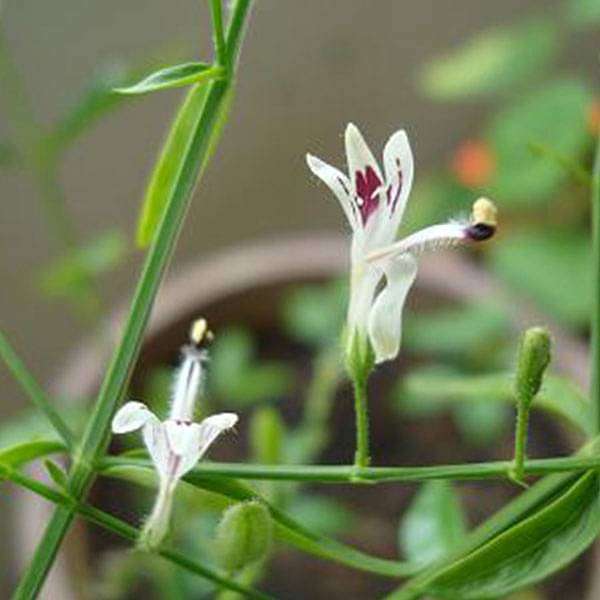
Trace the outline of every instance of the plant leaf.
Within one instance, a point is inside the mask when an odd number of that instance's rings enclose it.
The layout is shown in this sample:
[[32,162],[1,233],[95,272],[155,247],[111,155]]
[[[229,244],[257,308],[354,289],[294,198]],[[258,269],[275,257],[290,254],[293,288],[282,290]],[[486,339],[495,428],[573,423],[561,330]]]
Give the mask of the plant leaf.
[[420,75],[421,88],[428,96],[440,100],[455,100],[504,90],[524,82],[537,75],[548,65],[557,52],[559,43],[557,26],[549,20],[539,19],[529,22],[509,27],[491,29],[475,36],[460,48],[451,53],[432,61],[425,66]]
[[460,503],[451,483],[444,480],[426,482],[422,485],[400,524],[398,535],[399,545],[407,559],[421,565],[428,564],[444,555],[456,546],[466,532],[466,526]]
[[[270,504],[250,487],[232,479],[215,478],[192,471],[183,478],[190,486],[222,496],[236,502],[250,500],[259,498],[268,506],[276,526],[275,533],[277,537],[308,553],[364,571],[395,577],[407,575],[416,571],[416,567],[412,564],[375,557],[342,543],[310,530]],[[108,466],[101,469],[101,475],[132,481],[147,486],[156,486],[156,477],[151,468],[132,466]]]
[[198,124],[202,114],[208,88],[204,86],[194,86],[188,93],[174,120],[148,184],[138,222],[136,239],[139,247],[143,248],[149,245],[162,216],[167,199],[171,197],[191,144]]
[[475,447],[485,448],[494,443],[506,432],[510,423],[509,417],[510,411],[507,406],[492,402],[476,402],[467,404],[460,404],[454,407],[453,414],[454,421],[465,441]]
[[118,231],[112,230],[106,232],[69,254],[58,259],[45,268],[38,276],[39,284],[42,291],[50,297],[68,297],[77,301],[87,302],[88,298],[89,287],[83,283],[85,278],[92,279],[116,267],[125,255],[127,246],[124,236]]
[[3,466],[15,468],[43,456],[54,453],[65,451],[65,446],[62,442],[51,440],[37,440],[34,441],[22,443],[0,449],[0,462]]
[[567,4],[567,17],[570,24],[579,28],[594,26],[600,24],[600,0],[569,0]]
[[211,388],[216,395],[240,406],[247,406],[265,400],[282,397],[290,390],[293,375],[286,363],[275,361],[257,361],[255,357],[256,348],[249,332],[240,328],[232,328],[223,332],[219,335],[212,348],[210,382]]
[[212,80],[223,78],[225,71],[222,67],[200,62],[188,62],[164,68],[151,74],[135,84],[125,87],[116,87],[112,90],[118,94],[129,95],[138,95],[160,90],[181,87],[193,84],[198,84],[205,83]]
[[596,472],[586,472],[564,493],[544,507],[443,571],[425,587],[426,591],[438,597],[465,600],[483,600],[501,597],[518,589],[531,585],[564,567],[586,549],[600,532],[599,480]]
[[[587,121],[587,110],[592,101],[592,94],[584,83],[575,79],[565,79],[548,83],[531,93],[520,97],[516,103],[496,115],[487,131],[486,136],[495,158],[495,170],[487,192],[504,205],[530,207],[535,203],[545,203],[570,177],[563,166],[530,151],[531,143],[551,147],[555,152],[577,163],[590,140]],[[561,115],[561,119],[556,119],[557,114]]]
[[49,459],[44,459],[44,466],[48,474],[53,481],[60,489],[67,490],[68,488],[68,482],[67,475],[63,469],[53,461]]
[[581,233],[546,230],[530,230],[505,237],[501,243],[493,246],[488,256],[494,273],[511,287],[535,302],[539,307],[566,324],[573,326],[582,326],[587,324],[592,308],[592,279],[589,275],[592,269],[591,254],[588,240]]
[[[396,390],[396,396],[400,407],[405,413],[416,416],[429,414],[433,411],[458,403],[492,403],[503,402],[514,405],[513,388],[513,373],[504,372],[476,375],[467,375],[447,368],[429,367],[413,371],[405,377]],[[588,435],[592,434],[589,402],[580,390],[571,382],[558,376],[550,374],[544,378],[542,389],[535,399],[532,408],[539,408],[562,418],[580,431]]]

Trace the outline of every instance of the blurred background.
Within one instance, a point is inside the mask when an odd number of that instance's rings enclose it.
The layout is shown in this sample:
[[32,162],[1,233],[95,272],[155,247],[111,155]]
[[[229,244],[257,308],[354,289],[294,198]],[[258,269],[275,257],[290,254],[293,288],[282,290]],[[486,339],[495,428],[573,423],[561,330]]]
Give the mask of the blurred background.
[[[495,3],[472,0],[411,2],[353,0],[257,1],[244,47],[234,106],[218,151],[198,188],[171,269],[172,274],[218,250],[247,240],[302,231],[346,231],[337,202],[310,177],[303,158],[307,150],[334,164],[344,165],[342,130],[350,120],[359,125],[377,154],[388,136],[400,126],[408,129],[416,161],[416,203],[423,199],[424,212],[410,213],[409,227],[434,216],[441,220],[467,208],[475,193],[491,194],[506,215],[505,247],[489,258],[493,276],[521,290],[576,336],[584,337],[589,300],[585,279],[588,265],[586,179],[592,142],[600,124],[597,87],[599,7],[592,1],[509,0]],[[147,180],[182,92],[174,90],[134,99],[107,101],[103,91],[116,82],[131,81],[150,64],[207,59],[211,53],[209,15],[204,2],[141,0],[95,2],[7,0],[1,8],[0,121],[0,325],[37,377],[46,383],[60,379],[64,358],[89,332],[86,317],[98,308],[73,281],[73,256],[66,256],[64,218],[49,206],[58,193],[68,214],[67,236],[77,248],[93,243],[78,259],[97,280],[104,312],[128,299],[143,257],[132,241]],[[48,143],[53,175],[49,179],[20,164],[17,149],[38,126],[57,135]],[[0,419],[8,419],[26,405],[26,399],[4,368],[0,368]],[[77,114],[80,97],[100,107],[91,119]],[[523,140],[518,134],[533,118],[535,134]],[[561,226],[549,237],[537,225],[541,223]],[[528,234],[531,250],[523,252],[523,234]]]

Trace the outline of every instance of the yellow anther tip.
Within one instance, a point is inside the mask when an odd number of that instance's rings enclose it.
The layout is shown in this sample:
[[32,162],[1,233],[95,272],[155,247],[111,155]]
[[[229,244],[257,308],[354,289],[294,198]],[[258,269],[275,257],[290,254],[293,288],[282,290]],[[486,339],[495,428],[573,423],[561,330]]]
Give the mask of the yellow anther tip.
[[200,344],[204,341],[211,341],[213,336],[212,332],[208,329],[208,325],[206,319],[200,318],[194,321],[190,329],[190,338],[192,342],[196,345]]
[[481,197],[473,203],[472,212],[472,220],[475,224],[479,223],[495,227],[497,226],[497,218],[498,210],[493,202],[487,198]]

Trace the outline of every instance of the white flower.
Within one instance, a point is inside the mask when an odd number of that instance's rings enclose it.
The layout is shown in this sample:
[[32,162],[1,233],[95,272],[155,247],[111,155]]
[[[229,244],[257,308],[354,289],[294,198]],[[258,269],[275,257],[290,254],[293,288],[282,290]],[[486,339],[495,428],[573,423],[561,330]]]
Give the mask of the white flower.
[[156,469],[159,480],[159,489],[153,510],[145,525],[140,538],[140,544],[149,548],[158,546],[168,531],[173,496],[178,482],[195,465],[221,433],[234,427],[238,419],[237,415],[232,413],[215,414],[198,423],[193,422],[194,404],[204,377],[204,365],[207,359],[207,352],[199,346],[210,335],[204,319],[194,322],[190,336],[192,342],[182,348],[183,360],[174,378],[173,397],[169,418],[162,422],[143,403],[131,401],[123,405],[113,418],[112,431],[117,434],[128,433],[141,428],[144,441]]
[[[456,242],[477,241],[489,238],[495,232],[495,208],[490,201],[481,198],[476,204],[477,210],[471,222],[453,221],[428,227],[394,243],[413,181],[413,157],[405,130],[399,130],[390,137],[383,150],[383,173],[357,127],[349,123],[344,134],[349,177],[309,153],[306,158],[309,167],[331,190],[338,198],[353,232],[351,254],[351,290],[347,321],[350,336],[349,347],[353,345],[356,335],[362,345],[370,341],[377,363],[392,359],[397,355],[400,346],[402,309],[408,292],[416,276],[418,255],[425,250],[451,245]],[[381,290],[381,281],[385,279],[385,286]]]

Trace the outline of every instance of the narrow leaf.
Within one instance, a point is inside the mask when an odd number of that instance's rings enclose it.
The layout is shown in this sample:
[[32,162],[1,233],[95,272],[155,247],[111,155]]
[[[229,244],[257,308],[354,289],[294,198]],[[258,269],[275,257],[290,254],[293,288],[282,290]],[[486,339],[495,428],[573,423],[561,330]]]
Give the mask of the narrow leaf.
[[[166,204],[175,192],[177,184],[194,139],[197,127],[203,114],[208,87],[197,85],[190,89],[174,120],[148,184],[138,222],[136,239],[139,247],[144,248],[149,245],[162,217]],[[232,86],[229,86],[219,104],[218,111],[212,129],[206,132],[208,139],[206,151],[200,162],[197,181],[201,178],[204,168],[214,152],[228,115],[233,95]]]
[[427,564],[439,558],[453,549],[462,538],[466,531],[465,521],[458,498],[450,482],[443,480],[424,483],[400,524],[399,533],[399,545],[408,559],[420,565]]
[[44,466],[49,476],[60,489],[66,490],[68,482],[67,481],[67,476],[64,470],[58,465],[53,461],[49,459],[44,459]]
[[49,440],[38,440],[36,441],[18,444],[0,449],[0,464],[6,467],[10,467],[15,468],[36,459],[49,454],[65,451],[65,445],[59,441]]
[[[512,390],[513,378],[512,373],[504,372],[470,376],[446,369],[434,368],[425,368],[414,371],[403,380],[397,389],[397,398],[401,409],[412,415],[425,415],[441,408],[459,403],[488,403],[495,402],[514,403]],[[543,386],[532,406],[561,417],[581,432],[590,435],[590,403],[581,391],[571,382],[555,375],[550,375],[545,378]]]
[[50,398],[48,397],[43,389],[21,360],[12,347],[5,336],[0,331],[0,358],[5,362],[15,379],[21,386],[23,390],[35,406],[45,415],[49,422],[68,446],[72,444],[74,438],[70,429],[55,409]]
[[[276,527],[275,531],[276,537],[293,545],[302,551],[367,572],[390,576],[405,576],[417,571],[414,564],[375,557],[333,539],[309,530],[301,524],[271,505],[262,498],[262,500],[269,508]],[[215,478],[192,471],[185,476],[184,481],[198,489],[227,497],[232,501],[238,502],[260,498],[259,494],[250,487],[232,479]],[[101,475],[132,481],[145,486],[157,484],[152,468],[132,466],[108,466],[101,468]]]
[[115,93],[127,95],[136,95],[143,94],[159,90],[181,87],[193,84],[204,83],[216,79],[223,78],[225,73],[223,67],[208,64],[199,62],[190,62],[168,67],[155,72],[141,80],[137,83],[130,86],[114,88]]
[[426,590],[437,597],[466,600],[484,600],[502,597],[518,589],[532,585],[567,565],[588,547],[600,531],[600,510],[598,476],[595,472],[588,472],[580,477],[569,490],[543,508],[519,523],[444,571],[426,586]]

